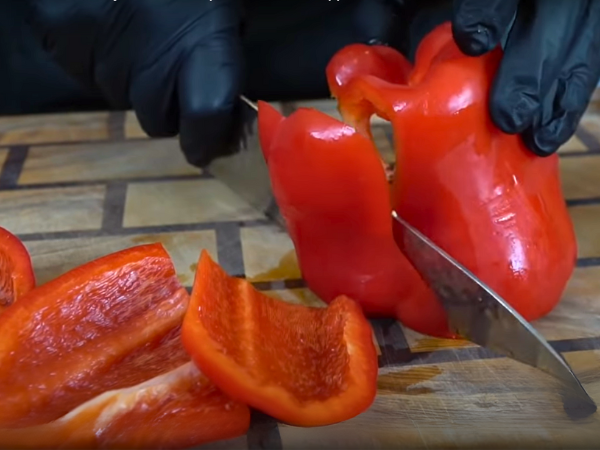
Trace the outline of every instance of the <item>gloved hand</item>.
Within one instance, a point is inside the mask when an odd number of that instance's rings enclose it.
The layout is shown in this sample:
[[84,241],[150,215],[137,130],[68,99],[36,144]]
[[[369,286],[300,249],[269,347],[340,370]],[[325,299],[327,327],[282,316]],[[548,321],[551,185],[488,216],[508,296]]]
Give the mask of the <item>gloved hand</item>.
[[143,129],[152,137],[170,137],[179,134],[180,145],[189,163],[201,167],[209,163],[215,156],[228,154],[236,148],[241,128],[237,112],[242,81],[242,55],[240,39],[241,0],[169,0],[28,0],[30,8],[30,23],[46,49],[67,72],[90,88],[99,89],[113,107],[121,109],[134,108]]
[[572,136],[600,78],[600,0],[455,0],[452,23],[455,40],[463,52],[472,56],[478,56],[495,48],[510,30],[504,49],[505,53],[493,85],[490,101],[490,111],[492,119],[501,130],[510,134],[521,133],[525,143],[531,151],[540,156],[550,155]]

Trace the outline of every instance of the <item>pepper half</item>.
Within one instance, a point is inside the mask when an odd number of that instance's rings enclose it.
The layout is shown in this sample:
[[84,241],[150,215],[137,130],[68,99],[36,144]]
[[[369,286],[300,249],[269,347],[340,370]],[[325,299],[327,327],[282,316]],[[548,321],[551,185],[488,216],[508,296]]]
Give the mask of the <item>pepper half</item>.
[[262,151],[268,167],[273,193],[294,245],[302,275],[309,288],[328,304],[341,295],[346,295],[359,303],[366,315],[373,317],[393,317],[410,327],[425,334],[451,337],[443,309],[432,292],[395,244],[392,230],[390,189],[382,160],[373,143],[350,126],[315,109],[301,108],[286,118],[267,103],[259,102],[259,132]]
[[344,421],[364,412],[375,399],[378,369],[376,352],[370,325],[355,302],[345,297],[338,298],[325,309],[290,304],[267,296],[256,290],[248,281],[229,276],[204,250],[200,258],[191,296],[190,306],[186,314],[182,330],[183,343],[196,365],[224,392],[233,398],[270,415],[279,421],[298,426],[318,426]]
[[398,214],[443,248],[504,298],[528,321],[535,320],[549,313],[559,301],[576,264],[577,249],[574,229],[562,194],[557,154],[542,158],[528,151],[519,136],[502,133],[492,122],[488,110],[488,99],[491,85],[502,55],[500,48],[480,57],[468,57],[461,53],[453,39],[450,23],[444,23],[432,31],[421,43],[417,52],[415,66],[406,83],[399,83],[381,71],[374,75],[372,70],[358,66],[351,60],[344,64],[342,55],[352,49],[345,49],[333,58],[328,70],[330,89],[336,94],[340,111],[345,120],[366,136],[370,136],[369,119],[372,113],[390,121],[394,129],[396,148],[396,170],[391,201]]
[[9,231],[0,227],[0,314],[18,299],[24,295],[35,287],[35,278],[30,256],[27,250],[21,241],[13,234]]

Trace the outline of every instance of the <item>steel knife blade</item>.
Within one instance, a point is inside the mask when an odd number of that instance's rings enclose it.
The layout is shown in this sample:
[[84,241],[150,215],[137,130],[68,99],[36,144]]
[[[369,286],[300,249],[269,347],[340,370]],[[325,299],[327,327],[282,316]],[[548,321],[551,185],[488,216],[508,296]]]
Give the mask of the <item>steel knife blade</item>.
[[245,97],[241,95],[241,112],[246,129],[245,128],[239,150],[233,154],[215,159],[208,167],[208,172],[224,184],[253,207],[265,215],[280,226],[285,228],[285,224],[273,195],[267,166],[261,150],[258,128],[257,106]]
[[548,342],[543,336],[503,299],[447,253],[393,211],[393,227],[395,241],[403,253],[438,297],[447,313],[450,329],[458,335],[482,347],[538,369],[550,375],[560,382],[564,409],[573,418],[586,417],[596,412],[597,406],[585,390],[567,362]]

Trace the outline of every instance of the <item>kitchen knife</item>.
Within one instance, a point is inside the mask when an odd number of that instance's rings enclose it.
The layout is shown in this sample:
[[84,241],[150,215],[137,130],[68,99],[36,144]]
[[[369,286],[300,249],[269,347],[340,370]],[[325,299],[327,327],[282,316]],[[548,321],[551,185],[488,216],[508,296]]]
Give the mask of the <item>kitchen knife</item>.
[[561,383],[561,394],[566,412],[573,418],[587,417],[598,409],[566,361],[518,312],[464,267],[393,211],[392,213],[394,238],[398,246],[429,286],[437,295],[447,313],[450,329],[458,335],[472,342],[499,354],[541,370],[552,376]]
[[215,159],[208,167],[208,172],[218,179],[257,210],[285,229],[285,224],[273,195],[267,166],[261,150],[258,128],[257,106],[245,97],[241,95],[242,120],[246,127],[243,134],[243,138],[238,151],[231,155]]

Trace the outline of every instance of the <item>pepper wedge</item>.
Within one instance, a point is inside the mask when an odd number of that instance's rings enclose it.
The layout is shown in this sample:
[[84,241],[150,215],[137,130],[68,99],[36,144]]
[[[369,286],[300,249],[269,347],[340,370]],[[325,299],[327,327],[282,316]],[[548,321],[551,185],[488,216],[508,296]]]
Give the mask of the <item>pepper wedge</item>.
[[21,241],[13,234],[4,228],[0,227],[0,314],[18,299],[35,287],[35,277],[29,253]]
[[267,164],[274,197],[286,222],[288,233],[293,241],[302,275],[308,287],[327,303],[342,295],[346,295],[359,303],[365,313],[370,317],[393,317],[422,333],[451,337],[442,306],[414,268],[395,244],[391,220],[391,197],[383,163],[371,141],[348,125],[315,109],[300,108],[286,118],[268,103],[259,102],[258,107],[261,148]]
[[0,410],[0,428],[24,427],[43,424],[59,418],[81,404],[107,391],[136,385],[188,362],[190,358],[180,344],[180,326],[190,297],[179,283],[170,257],[160,243],[129,248],[84,264],[31,291],[0,315],[0,396],[2,403]]
[[268,414],[281,421],[295,426],[319,426],[347,420],[365,411],[372,403],[376,394],[377,358],[371,327],[356,303],[345,297],[338,298],[326,308],[317,308],[288,304],[260,293],[248,281],[229,276],[205,251],[201,252],[189,307],[185,317],[182,332],[183,343],[196,365],[220,388],[230,396]]
[[232,400],[224,394],[196,369],[191,361],[173,370],[135,386],[107,392],[90,400],[56,421],[41,425],[17,429],[0,429],[0,448],[9,450],[26,449],[116,449],[184,449],[220,440],[241,436],[247,432],[250,422],[250,410],[246,405]]
[[[368,136],[369,117],[374,113],[392,123],[396,146],[396,170],[392,194],[393,205],[398,214],[454,257],[499,294],[527,320],[533,321],[549,313],[558,303],[575,267],[577,252],[576,238],[561,189],[558,155],[539,157],[527,150],[519,135],[504,134],[492,124],[488,109],[489,92],[502,55],[501,47],[480,57],[466,57],[457,47],[452,35],[451,24],[447,22],[434,29],[419,45],[414,69],[404,84],[363,69],[358,70],[351,59],[345,65],[337,59],[328,69],[331,91],[335,90],[339,108],[345,120]],[[332,82],[336,72],[344,73],[344,80]]]

